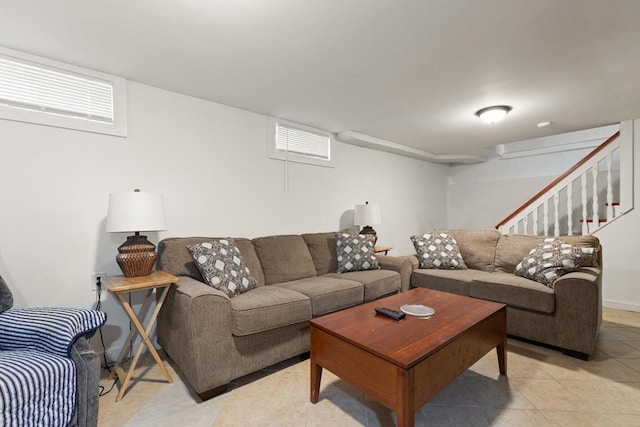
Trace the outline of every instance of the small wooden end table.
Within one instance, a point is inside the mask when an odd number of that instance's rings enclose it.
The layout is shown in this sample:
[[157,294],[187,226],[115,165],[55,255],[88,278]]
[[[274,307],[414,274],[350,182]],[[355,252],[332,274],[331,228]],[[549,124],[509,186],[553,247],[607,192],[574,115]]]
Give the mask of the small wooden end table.
[[374,251],[374,253],[380,253],[384,252],[384,255],[387,255],[389,251],[393,249],[393,246],[375,246]]
[[[128,386],[142,351],[144,344],[159,366],[163,374],[169,383],[173,382],[172,378],[149,338],[149,334],[154,326],[157,316],[163,304],[172,283],[178,282],[179,278],[166,272],[159,270],[152,272],[149,276],[135,277],[112,276],[103,278],[103,281],[109,292],[115,295],[135,327],[130,333],[122,349],[109,379],[114,379],[116,374],[121,383],[121,387],[116,398],[116,403],[122,399]],[[133,341],[138,334],[142,338],[128,370],[125,374],[121,364],[126,352],[127,348]],[[147,291],[143,304],[137,315],[124,295],[137,291]],[[141,323],[151,303],[153,291],[157,289],[162,291],[146,327]]]

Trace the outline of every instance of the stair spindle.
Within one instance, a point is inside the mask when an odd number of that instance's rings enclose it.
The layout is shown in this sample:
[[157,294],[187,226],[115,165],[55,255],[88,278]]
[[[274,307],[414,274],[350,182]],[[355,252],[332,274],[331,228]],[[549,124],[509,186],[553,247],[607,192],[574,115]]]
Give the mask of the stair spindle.
[[554,236],[558,236],[560,235],[559,226],[559,192],[557,192],[553,195],[554,205]]
[[593,224],[594,228],[599,227],[600,223],[598,212],[599,208],[598,197],[598,164],[597,162],[592,166],[593,188],[592,206],[593,208]]
[[582,235],[586,235],[589,234],[588,226],[587,209],[587,174],[585,169],[581,176],[581,192],[582,214]]
[[606,219],[609,221],[614,218],[613,197],[612,170],[611,172],[612,166],[612,160],[613,152],[611,152],[606,156],[607,178],[607,194],[606,198],[607,202]]
[[572,209],[573,211],[572,202],[572,190],[573,184],[571,181],[566,188],[567,188],[567,219],[568,235],[573,235],[573,231],[572,229],[573,225],[572,220]]
[[545,199],[543,206],[543,217],[544,235],[549,235],[549,222],[548,218],[549,214],[548,199]]

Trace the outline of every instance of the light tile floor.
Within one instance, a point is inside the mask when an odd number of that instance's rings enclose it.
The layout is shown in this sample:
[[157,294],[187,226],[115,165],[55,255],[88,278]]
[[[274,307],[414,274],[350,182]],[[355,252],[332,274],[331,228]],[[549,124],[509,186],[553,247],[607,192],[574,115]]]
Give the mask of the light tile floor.
[[[640,313],[605,308],[603,325],[600,332],[596,354],[588,361],[582,361],[543,347],[510,339],[508,345],[508,376],[499,376],[495,350],[489,353],[416,413],[416,426],[544,426],[549,425],[572,426],[640,426]],[[327,371],[323,372],[320,400],[315,406],[309,402],[309,362],[295,358],[235,381],[225,394],[202,403],[169,359],[165,357],[175,383],[168,384],[149,356],[141,360],[132,385],[121,402],[115,402],[116,388],[100,399],[99,426],[296,426],[395,426],[395,414]],[[107,389],[112,385],[104,373],[101,383]]]

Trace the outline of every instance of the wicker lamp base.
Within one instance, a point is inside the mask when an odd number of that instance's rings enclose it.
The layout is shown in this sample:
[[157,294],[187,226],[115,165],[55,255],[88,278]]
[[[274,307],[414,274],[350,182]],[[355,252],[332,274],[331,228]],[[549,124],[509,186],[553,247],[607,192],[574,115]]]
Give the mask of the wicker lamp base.
[[150,274],[157,259],[157,254],[155,251],[155,245],[148,241],[146,236],[141,236],[137,234],[134,236],[128,236],[127,241],[118,248],[119,253],[115,258],[125,277],[135,277],[146,276]]
[[359,233],[359,234],[372,235],[374,239],[374,246],[377,241],[377,234],[375,230],[370,226],[364,226],[360,232]]

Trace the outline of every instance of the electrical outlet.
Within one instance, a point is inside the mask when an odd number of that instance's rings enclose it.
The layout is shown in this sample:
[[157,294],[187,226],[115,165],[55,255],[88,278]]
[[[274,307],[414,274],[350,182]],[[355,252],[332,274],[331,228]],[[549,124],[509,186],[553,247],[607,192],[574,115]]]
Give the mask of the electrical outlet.
[[[98,285],[102,279],[106,277],[107,276],[106,272],[95,272],[97,273],[93,273],[91,279],[92,279],[91,284],[91,290],[93,291],[97,291],[98,289]],[[104,288],[104,284],[102,284],[103,289]]]

